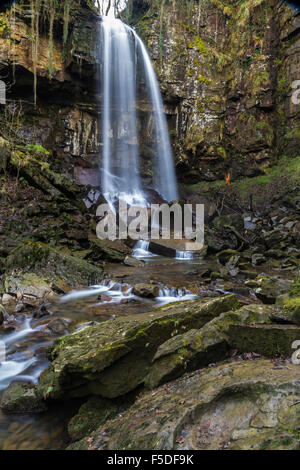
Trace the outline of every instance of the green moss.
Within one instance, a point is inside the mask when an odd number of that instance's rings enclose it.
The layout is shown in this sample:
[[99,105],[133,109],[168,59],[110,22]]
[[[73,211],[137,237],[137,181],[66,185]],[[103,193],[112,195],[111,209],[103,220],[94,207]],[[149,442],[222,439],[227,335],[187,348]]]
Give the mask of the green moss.
[[33,154],[41,154],[41,153],[46,155],[50,155],[50,152],[42,146],[37,144],[28,144],[27,146],[26,144],[25,150],[28,150],[33,152]]
[[192,41],[188,43],[188,48],[191,49],[196,49],[200,54],[204,56],[208,56],[209,54],[209,50],[207,46],[204,43],[201,37],[197,36],[195,36]]

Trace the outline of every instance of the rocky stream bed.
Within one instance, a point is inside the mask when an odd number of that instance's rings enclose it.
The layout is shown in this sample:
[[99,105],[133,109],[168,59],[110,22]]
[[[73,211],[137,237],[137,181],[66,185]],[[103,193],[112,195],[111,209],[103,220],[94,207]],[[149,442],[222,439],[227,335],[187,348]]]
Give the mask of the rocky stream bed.
[[[271,219],[236,215],[217,216],[207,230],[207,254],[197,259],[178,259],[143,253],[134,258],[126,245],[99,242],[98,248],[107,261],[90,262],[90,250],[74,252],[52,247],[42,242],[27,241],[8,253],[4,261],[0,322],[0,340],[5,343],[6,357],[0,368],[1,403],[0,426],[0,447],[4,449],[299,449],[300,369],[295,362],[295,341],[300,341],[298,207],[287,215],[281,208],[273,218],[279,222],[274,227]],[[256,247],[246,242],[256,232]],[[220,240],[224,246],[218,251]]]

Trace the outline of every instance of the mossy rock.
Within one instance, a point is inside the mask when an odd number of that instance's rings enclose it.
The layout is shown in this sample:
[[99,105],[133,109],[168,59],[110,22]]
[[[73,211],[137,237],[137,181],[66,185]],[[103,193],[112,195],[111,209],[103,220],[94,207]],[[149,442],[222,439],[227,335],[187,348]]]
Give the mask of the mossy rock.
[[[15,150],[11,155],[10,164],[18,174],[26,179],[31,185],[36,187],[45,193],[50,195],[54,198],[61,198],[65,196],[72,198],[73,203],[83,208],[83,204],[79,198],[82,191],[80,187],[61,174],[54,171],[50,168],[50,164],[39,157],[37,157],[36,150],[36,146],[32,146],[35,148],[30,148],[26,147],[23,151],[19,150]],[[41,154],[45,157],[45,153]]]
[[73,441],[79,440],[88,435],[102,425],[109,419],[113,418],[118,413],[119,407],[117,404],[111,401],[100,397],[95,396],[88,399],[88,401],[81,406],[78,412],[68,423],[68,433]]
[[229,342],[232,348],[236,349],[240,352],[254,352],[267,357],[285,356],[290,358],[294,352],[292,348],[293,341],[300,340],[300,327],[292,325],[239,325],[235,324],[230,326],[229,331]]
[[[105,423],[105,435],[101,425],[95,432],[78,442],[71,445],[68,449],[77,450],[91,449],[100,450],[180,450],[186,449],[199,450],[223,450],[225,441],[227,449],[254,449],[258,450],[266,448],[300,448],[299,433],[299,419],[300,367],[289,363],[275,369],[273,362],[265,359],[258,359],[251,361],[240,361],[227,363],[203,370],[198,370],[146,394],[141,394],[137,400],[126,412]],[[283,436],[290,438],[283,440]]]
[[[260,300],[265,304],[275,304],[278,296],[288,292],[290,285],[290,281],[283,280],[279,280],[268,276],[259,276],[253,281],[251,281],[253,286],[256,297]],[[246,284],[251,287],[250,281]]]
[[11,295],[15,295],[19,293],[26,296],[33,296],[37,298],[43,298],[52,294],[53,292],[51,286],[47,280],[43,279],[34,273],[24,273],[16,276],[12,274],[3,276],[2,285],[3,292]]
[[79,258],[74,257],[59,251],[41,242],[29,242],[20,246],[10,253],[6,260],[6,274],[3,281],[4,286],[9,276],[18,277],[18,275],[30,272],[51,281],[59,279],[67,283],[72,286],[88,285],[102,280],[102,267],[93,265]]
[[3,412],[10,413],[34,413],[41,412],[46,410],[46,405],[42,398],[38,394],[35,386],[21,382],[13,382],[5,391],[2,396],[0,407]]
[[153,362],[145,382],[149,388],[153,388],[161,384],[178,377],[183,374],[188,370],[193,370],[200,367],[204,367],[213,362],[224,360],[231,345],[230,341],[229,332],[230,326],[234,324],[243,324],[256,322],[269,323],[272,310],[271,307],[254,304],[245,306],[238,310],[224,313],[211,321],[198,330],[194,329],[170,339],[161,345],[158,349],[154,357]]
[[95,259],[105,260],[113,262],[123,262],[127,256],[131,254],[131,249],[119,241],[101,240],[97,238],[92,238],[94,239],[90,239],[90,243],[92,250],[92,254],[91,258],[97,260]]
[[288,300],[284,303],[283,310],[283,317],[286,318],[293,323],[300,325],[300,296]]
[[39,389],[45,398],[57,399],[94,394],[107,398],[114,398],[126,394],[143,384],[158,346],[170,338],[192,328],[199,328],[222,313],[238,307],[238,302],[232,294],[215,298],[197,300],[176,303],[150,312],[113,319],[100,324],[88,327],[67,337],[56,340],[50,350],[48,356],[52,363],[43,373],[39,380]]

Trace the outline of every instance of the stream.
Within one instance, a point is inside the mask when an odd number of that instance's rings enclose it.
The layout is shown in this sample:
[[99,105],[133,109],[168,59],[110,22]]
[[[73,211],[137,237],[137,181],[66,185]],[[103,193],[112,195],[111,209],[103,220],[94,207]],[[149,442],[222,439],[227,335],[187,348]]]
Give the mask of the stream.
[[[134,253],[136,257],[145,261],[144,269],[117,264],[105,265],[105,278],[101,284],[68,293],[47,306],[47,314],[38,318],[30,311],[22,312],[16,316],[14,331],[0,333],[0,341],[5,345],[6,355],[5,361],[0,364],[0,394],[14,380],[37,383],[39,376],[49,363],[46,357],[46,350],[56,338],[64,334],[69,334],[88,325],[117,317],[146,312],[172,302],[181,301],[233,292],[245,303],[256,301],[250,290],[245,288],[243,279],[237,279],[230,283],[220,281],[208,286],[204,282],[199,286],[199,278],[195,275],[200,270],[210,269],[218,271],[217,261],[195,260],[186,258],[170,259],[151,255],[143,247]],[[45,413],[33,415],[5,415],[0,410],[0,450],[27,449],[63,449],[68,443],[66,428],[67,421],[74,415],[81,404],[79,400],[66,404],[56,404]],[[133,286],[138,283],[149,283],[154,282],[159,284],[159,295],[155,298],[143,298],[134,294]]]

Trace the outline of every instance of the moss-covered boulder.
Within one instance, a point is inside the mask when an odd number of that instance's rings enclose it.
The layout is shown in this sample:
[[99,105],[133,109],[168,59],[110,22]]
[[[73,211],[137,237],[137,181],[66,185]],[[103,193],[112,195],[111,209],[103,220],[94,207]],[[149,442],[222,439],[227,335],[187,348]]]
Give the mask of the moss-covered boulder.
[[232,324],[229,329],[229,342],[231,346],[241,352],[254,352],[269,357],[284,356],[291,357],[294,351],[292,347],[293,342],[300,339],[300,327],[295,325],[261,325],[257,324],[251,325],[242,325]]
[[55,281],[59,279],[67,283],[72,286],[81,285],[87,285],[102,280],[102,267],[93,265],[79,258],[67,254],[51,247],[43,243],[37,242],[28,242],[20,246],[10,253],[6,260],[6,273],[3,279],[2,286],[2,290],[5,289],[6,284],[10,285],[13,283],[12,279],[19,278],[24,279],[24,273],[31,273],[31,277],[34,274],[49,281]]
[[199,328],[223,312],[230,311],[238,307],[238,302],[233,295],[177,303],[146,313],[113,319],[100,324],[88,327],[67,337],[62,338],[55,341],[48,355],[52,363],[41,376],[39,382],[39,389],[45,398],[56,399],[94,394],[107,398],[113,398],[126,394],[143,384],[148,372],[153,358],[160,344],[174,336],[192,328]]
[[32,412],[36,413],[41,412],[46,410],[46,405],[44,401],[38,394],[35,386],[21,382],[13,382],[5,391],[2,396],[0,406],[1,410],[7,413],[27,413]]
[[88,435],[102,425],[109,419],[115,417],[118,412],[119,408],[115,402],[96,396],[94,396],[81,406],[77,414],[72,418],[68,424],[68,433],[73,441],[79,440]]
[[300,366],[287,363],[278,368],[270,360],[256,359],[258,360],[233,362],[195,372],[143,395],[123,414],[107,422],[104,427],[100,426],[96,431],[77,443],[72,444],[68,449],[125,450],[185,450],[258,449],[300,449],[299,425],[300,407],[299,401],[300,387]]
[[245,306],[238,310],[230,312],[225,312],[205,325],[199,330],[194,329],[170,339],[161,345],[158,349],[154,357],[153,362],[145,382],[148,387],[153,388],[161,384],[178,377],[183,374],[188,370],[192,370],[226,358],[227,352],[230,346],[229,327],[234,324],[260,323],[266,323],[270,322],[269,317],[272,311],[271,307],[254,304]]

